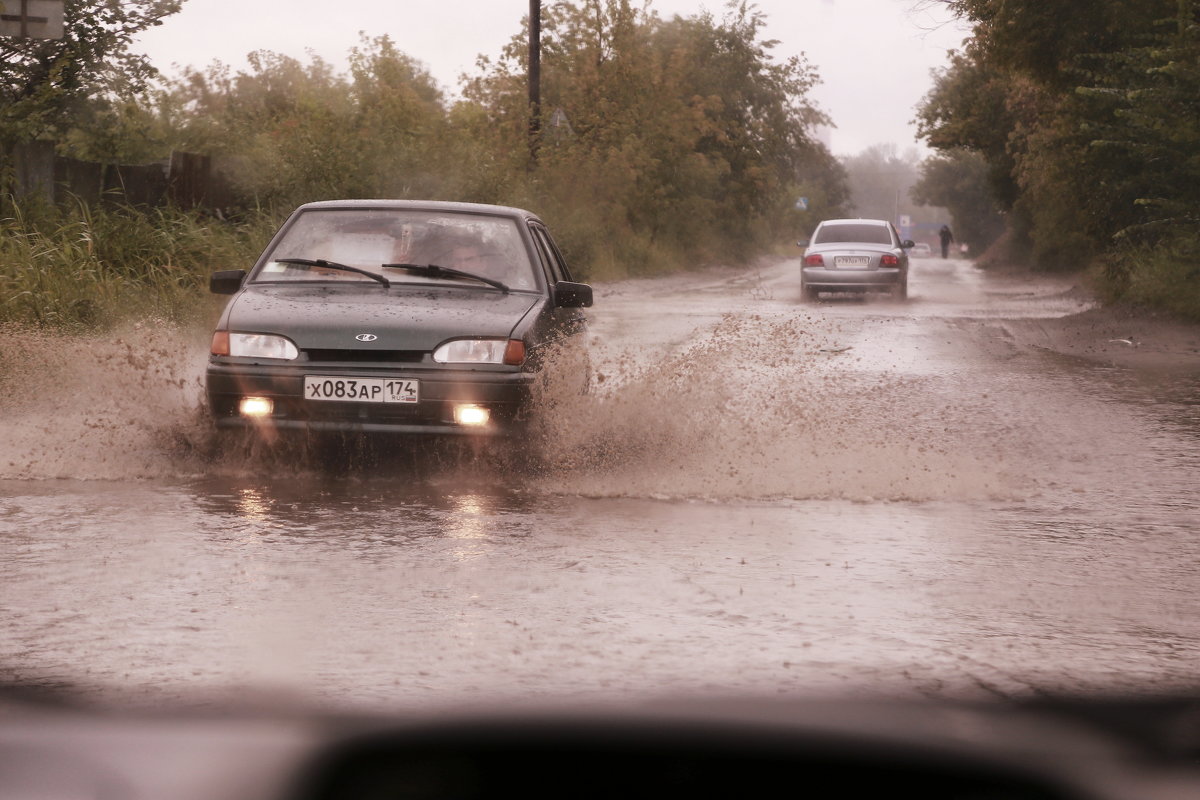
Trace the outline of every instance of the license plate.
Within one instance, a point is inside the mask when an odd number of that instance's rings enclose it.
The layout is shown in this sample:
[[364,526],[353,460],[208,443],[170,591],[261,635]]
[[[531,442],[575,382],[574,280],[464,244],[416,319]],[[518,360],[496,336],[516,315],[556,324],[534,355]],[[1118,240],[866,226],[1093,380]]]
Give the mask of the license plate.
[[322,401],[383,403],[417,403],[419,399],[419,381],[410,379],[384,378],[359,378],[324,376],[304,376],[304,396],[305,400]]
[[870,257],[864,256],[838,256],[833,259],[836,267],[869,267],[871,262]]

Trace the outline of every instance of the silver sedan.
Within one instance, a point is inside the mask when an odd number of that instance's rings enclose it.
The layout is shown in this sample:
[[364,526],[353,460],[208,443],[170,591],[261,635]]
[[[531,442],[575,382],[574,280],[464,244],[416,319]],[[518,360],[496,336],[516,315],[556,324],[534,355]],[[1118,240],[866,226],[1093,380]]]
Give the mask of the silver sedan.
[[909,257],[906,248],[913,247],[913,242],[900,239],[895,227],[889,221],[868,219],[834,219],[820,222],[810,240],[803,240],[798,243],[806,248],[801,271],[802,294],[806,300],[816,300],[820,292],[890,292],[896,299],[905,299],[907,295]]

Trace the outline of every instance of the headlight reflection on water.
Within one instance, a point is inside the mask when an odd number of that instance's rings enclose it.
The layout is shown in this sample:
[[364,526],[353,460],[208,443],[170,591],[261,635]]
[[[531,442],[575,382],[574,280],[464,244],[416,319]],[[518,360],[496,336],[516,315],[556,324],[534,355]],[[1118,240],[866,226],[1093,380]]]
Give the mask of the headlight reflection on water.
[[260,490],[253,488],[243,488],[238,492],[237,509],[240,515],[249,521],[261,522],[267,519],[271,511],[272,503],[263,494]]
[[463,494],[451,499],[451,509],[446,530],[447,537],[463,541],[461,545],[451,552],[456,561],[468,561],[479,557],[492,550],[488,543],[491,538],[489,531],[489,523],[494,517],[495,508],[490,498],[477,494]]

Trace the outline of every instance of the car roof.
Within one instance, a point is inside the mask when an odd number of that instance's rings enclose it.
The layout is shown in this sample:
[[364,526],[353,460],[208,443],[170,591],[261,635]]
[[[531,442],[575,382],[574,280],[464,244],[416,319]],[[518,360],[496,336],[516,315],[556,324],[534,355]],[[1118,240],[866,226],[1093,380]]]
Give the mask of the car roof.
[[857,218],[846,218],[842,219],[833,219],[821,221],[820,225],[851,224],[871,224],[885,226],[889,224],[886,220]]
[[361,209],[384,209],[437,211],[449,213],[478,214],[509,217],[520,220],[530,220],[541,222],[540,218],[534,213],[520,208],[486,204],[443,201],[420,200],[378,199],[347,199],[311,202],[303,205],[296,210]]

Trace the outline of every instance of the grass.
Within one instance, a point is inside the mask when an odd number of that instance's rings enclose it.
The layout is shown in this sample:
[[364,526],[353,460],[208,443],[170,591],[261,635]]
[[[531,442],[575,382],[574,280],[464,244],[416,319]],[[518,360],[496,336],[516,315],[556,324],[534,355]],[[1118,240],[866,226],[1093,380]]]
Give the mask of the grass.
[[1097,283],[1105,299],[1129,304],[1141,308],[1166,312],[1194,322],[1200,322],[1200,245],[1186,240],[1167,241],[1153,248],[1123,248],[1108,256],[1106,264],[1097,274]]
[[[7,211],[0,211],[0,323],[73,331],[111,328],[125,320],[148,318],[179,322],[210,318],[216,307],[206,290],[210,272],[251,266],[283,218],[266,211],[251,211],[234,223],[195,211],[82,205],[59,208],[15,206],[9,201]],[[611,236],[586,215],[561,215],[554,230],[578,279],[600,281],[674,271],[689,263],[682,253],[629,232]]]
[[73,206],[65,209],[13,206],[0,216],[0,322],[67,330],[105,328],[136,316],[184,322],[212,313],[204,291],[210,271],[251,265],[279,221],[266,213],[255,213],[238,222],[227,222],[192,210]]

